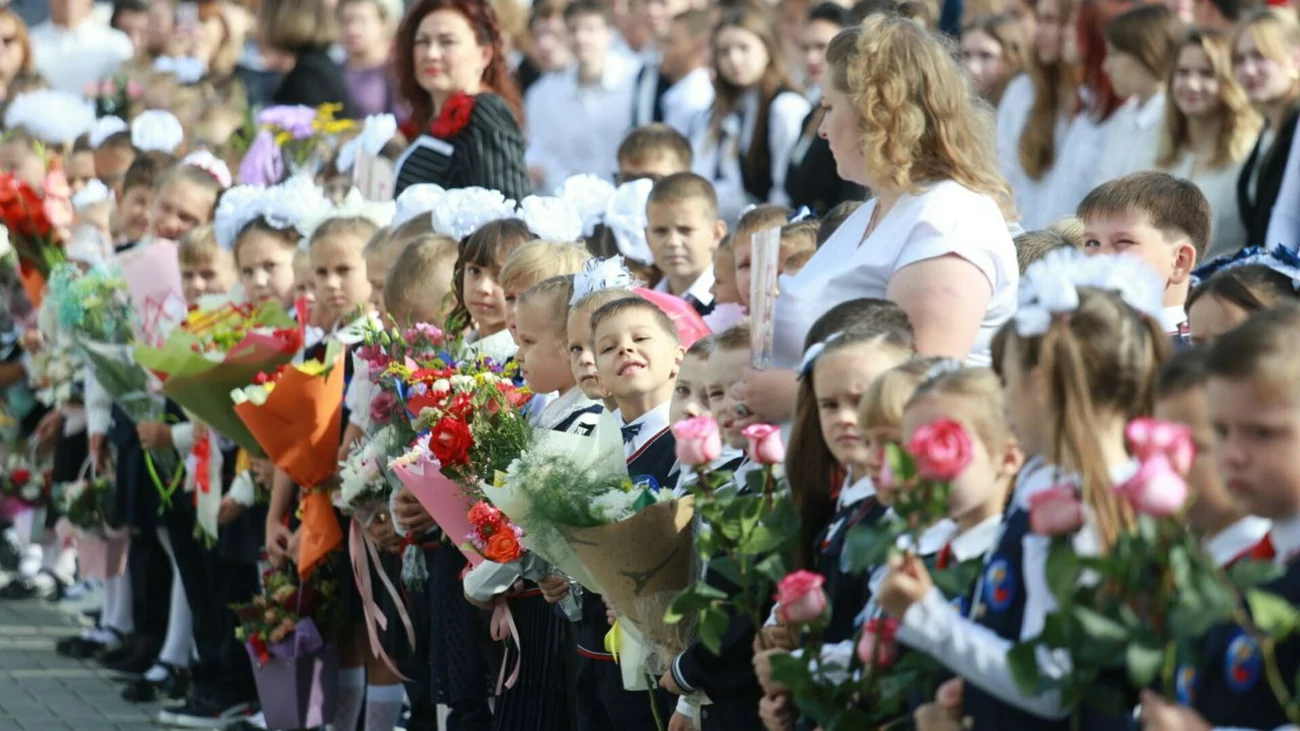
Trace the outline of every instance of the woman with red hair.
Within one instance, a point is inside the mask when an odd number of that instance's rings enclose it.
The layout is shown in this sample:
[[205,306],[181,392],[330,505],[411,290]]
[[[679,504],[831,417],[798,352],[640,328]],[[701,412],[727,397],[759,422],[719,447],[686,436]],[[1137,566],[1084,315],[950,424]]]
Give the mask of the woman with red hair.
[[419,136],[397,162],[396,194],[415,183],[433,183],[449,189],[476,186],[499,191],[509,198],[521,200],[531,192],[525,165],[520,96],[506,64],[500,23],[491,5],[484,0],[418,0],[408,10],[397,31],[395,59],[399,93],[412,111],[411,119]]

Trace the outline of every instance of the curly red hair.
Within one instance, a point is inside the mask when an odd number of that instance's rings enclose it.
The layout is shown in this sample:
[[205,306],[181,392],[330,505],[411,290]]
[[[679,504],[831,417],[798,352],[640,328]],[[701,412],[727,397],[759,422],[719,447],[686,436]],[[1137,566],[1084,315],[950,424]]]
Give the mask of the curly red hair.
[[414,43],[419,25],[429,14],[441,10],[452,10],[464,16],[474,31],[479,45],[491,48],[492,58],[482,76],[483,90],[502,96],[522,125],[523,120],[521,95],[506,65],[501,24],[495,11],[488,0],[417,0],[408,8],[395,34],[393,61],[399,94],[411,109],[411,118],[417,129],[423,129],[431,123],[433,114],[432,100],[428,92],[419,85],[414,72]]

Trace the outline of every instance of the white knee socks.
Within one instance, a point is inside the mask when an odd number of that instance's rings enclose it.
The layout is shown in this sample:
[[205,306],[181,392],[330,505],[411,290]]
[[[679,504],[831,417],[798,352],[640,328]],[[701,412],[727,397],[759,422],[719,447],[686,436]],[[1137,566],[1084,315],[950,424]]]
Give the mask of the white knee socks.
[[105,629],[112,629],[124,635],[128,635],[134,632],[133,611],[133,602],[128,570],[120,576],[104,580],[104,597],[101,624]]
[[355,731],[362,709],[366,694],[365,673],[364,667],[339,669],[338,694],[338,703],[333,727],[334,731]]
[[188,667],[193,642],[192,625],[192,616],[168,532],[165,528],[158,528],[160,542],[170,561],[173,576],[167,632],[158,660],[179,668]]
[[400,716],[404,694],[404,687],[400,684],[393,685],[368,685],[366,693],[365,731],[393,731]]

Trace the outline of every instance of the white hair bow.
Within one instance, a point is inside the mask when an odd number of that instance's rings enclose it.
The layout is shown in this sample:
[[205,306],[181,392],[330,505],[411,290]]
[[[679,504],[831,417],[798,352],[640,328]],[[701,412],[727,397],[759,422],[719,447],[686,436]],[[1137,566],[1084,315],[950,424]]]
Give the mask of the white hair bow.
[[396,207],[391,226],[396,229],[420,215],[428,214],[442,197],[446,195],[446,191],[440,186],[429,183],[419,183],[408,186],[395,200]]
[[528,196],[519,205],[518,215],[539,239],[566,242],[576,242],[583,232],[583,221],[573,206],[565,198],[555,197]]
[[653,264],[654,257],[646,241],[645,230],[647,225],[646,204],[654,183],[647,179],[641,179],[620,185],[607,204],[604,220],[605,224],[614,237],[620,253],[628,258],[644,264]]
[[1072,248],[1052,251],[1029,267],[1022,279],[1019,292],[1019,307],[1014,317],[1017,334],[1023,337],[1041,336],[1047,332],[1056,317],[1075,311],[1079,306],[1078,287],[1087,287],[1115,292],[1130,306],[1150,316],[1158,318],[1163,305],[1161,284],[1154,271],[1138,257],[1125,255],[1102,255],[1088,256]]
[[190,85],[195,84],[202,80],[207,71],[207,64],[200,59],[191,57],[182,57],[160,56],[153,63],[153,71],[171,74],[183,85]]
[[590,259],[584,263],[582,270],[574,276],[574,291],[570,301],[571,306],[576,304],[591,293],[607,289],[632,289],[639,284],[626,267],[622,256],[615,256],[604,259]]
[[603,221],[606,208],[615,191],[613,184],[595,175],[583,174],[570,177],[555,191],[555,195],[569,202],[581,217],[584,236],[590,236],[594,233],[595,227]]
[[181,165],[199,169],[211,175],[219,184],[223,190],[230,188],[233,183],[232,175],[227,164],[207,150],[198,150],[191,153],[181,160]]
[[50,89],[40,89],[21,94],[14,98],[5,112],[3,123],[6,129],[23,128],[39,140],[51,144],[70,144],[83,134],[87,134],[95,127],[96,119],[93,105],[78,95]]
[[435,232],[461,241],[488,222],[515,217],[515,201],[507,198],[500,192],[479,187],[469,187],[448,191],[436,201],[430,212],[432,226]]
[[101,181],[97,179],[90,179],[83,188],[72,195],[71,202],[75,210],[80,212],[91,206],[112,200],[113,196],[112,191]]
[[130,124],[132,145],[139,150],[145,152],[156,151],[171,154],[181,145],[184,139],[184,129],[176,116],[166,110],[147,110],[138,115]]
[[385,146],[396,136],[398,129],[396,118],[393,114],[367,115],[360,133],[340,146],[336,160],[337,169],[341,172],[349,172],[353,167],[359,150],[372,155],[379,155]]

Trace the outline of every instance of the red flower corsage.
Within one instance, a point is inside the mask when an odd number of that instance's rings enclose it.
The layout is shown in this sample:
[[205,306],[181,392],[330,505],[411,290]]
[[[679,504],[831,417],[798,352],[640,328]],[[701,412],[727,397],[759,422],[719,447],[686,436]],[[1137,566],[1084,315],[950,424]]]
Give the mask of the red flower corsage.
[[447,99],[439,116],[431,125],[431,132],[434,137],[441,139],[448,139],[460,133],[469,123],[475,104],[475,97],[459,92]]

